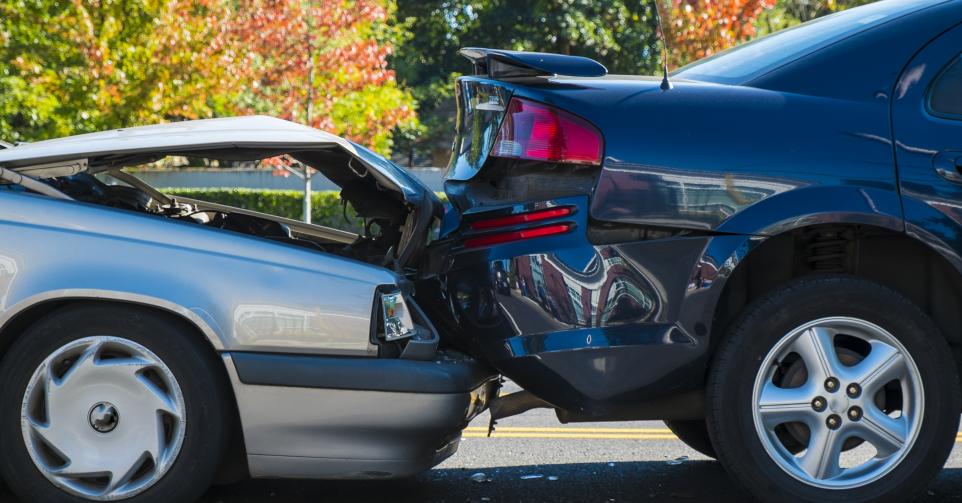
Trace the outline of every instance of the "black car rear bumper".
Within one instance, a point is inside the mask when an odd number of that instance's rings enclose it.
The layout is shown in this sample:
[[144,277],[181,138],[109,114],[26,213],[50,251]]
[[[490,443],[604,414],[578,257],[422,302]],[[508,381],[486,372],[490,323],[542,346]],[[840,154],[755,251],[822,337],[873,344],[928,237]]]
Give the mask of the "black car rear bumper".
[[580,329],[543,334],[510,337],[498,348],[503,350],[495,360],[499,368],[525,389],[533,390],[541,398],[566,410],[591,412],[598,415],[615,413],[629,406],[678,392],[688,391],[696,387],[698,370],[692,372],[678,371],[694,365],[702,370],[704,365],[697,365],[703,353],[696,340],[673,325],[654,323]]
[[[589,242],[587,196],[555,199],[551,204],[578,207],[572,215],[564,217],[576,229],[568,234],[474,249],[455,247],[445,251],[446,261],[441,287],[433,291],[425,284],[419,290],[420,305],[432,308],[431,316],[446,337],[463,343],[525,389],[562,410],[600,418],[647,415],[638,409],[702,389],[707,368],[711,311],[702,307],[711,305],[720,288],[711,288],[725,259],[745,238],[704,235],[665,237],[607,244]],[[673,406],[660,417],[699,415],[702,410],[683,410]],[[697,409],[697,401],[688,401]]]

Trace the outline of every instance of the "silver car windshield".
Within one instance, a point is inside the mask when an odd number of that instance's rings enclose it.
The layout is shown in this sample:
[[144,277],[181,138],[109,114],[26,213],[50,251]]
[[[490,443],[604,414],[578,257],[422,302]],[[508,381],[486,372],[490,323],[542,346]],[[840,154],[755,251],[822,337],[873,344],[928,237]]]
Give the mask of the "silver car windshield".
[[909,13],[941,2],[930,0],[884,0],[878,2],[829,15],[752,41],[690,64],[674,72],[673,76],[682,79],[698,80],[724,84],[742,84],[767,73],[783,65],[856,34],[895,19]]

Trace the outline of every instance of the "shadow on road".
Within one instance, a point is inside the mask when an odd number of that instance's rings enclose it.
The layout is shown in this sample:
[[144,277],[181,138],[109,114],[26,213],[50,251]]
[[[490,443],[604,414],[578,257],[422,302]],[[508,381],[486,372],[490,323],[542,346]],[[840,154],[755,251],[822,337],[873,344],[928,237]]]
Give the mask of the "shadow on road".
[[[206,503],[317,502],[331,503],[344,502],[390,502],[395,503],[418,502],[493,502],[593,502],[612,503],[656,501],[661,502],[750,502],[749,497],[733,484],[719,464],[711,461],[689,461],[674,465],[658,461],[643,462],[566,464],[490,468],[483,470],[436,469],[411,479],[395,481],[283,481],[252,480],[212,489],[202,501]],[[943,469],[937,479],[918,502],[962,502],[962,468]],[[490,482],[479,483],[471,480],[471,476],[480,471],[490,477]],[[542,475],[541,478],[521,479],[531,475]]]
[[[596,463],[526,466],[491,468],[483,471],[492,481],[481,483],[471,481],[474,470],[444,469],[433,470],[415,478],[395,481],[330,481],[252,480],[211,489],[201,501],[205,503],[293,503],[310,502],[314,503],[435,502],[465,503],[474,502],[592,502],[615,503],[658,501],[679,502],[742,502],[750,500],[729,479],[718,463],[707,461],[693,461],[671,466],[663,462],[647,461],[612,464]],[[962,468],[944,469],[919,501],[926,502],[962,501]],[[16,501],[5,486],[0,485],[0,502]],[[542,475],[543,478],[521,479],[530,475]]]
[[[481,470],[436,469],[412,479],[395,481],[277,481],[253,480],[212,489],[203,501],[207,503],[314,502],[498,502],[594,502],[683,501],[741,502],[747,499],[730,481],[718,463],[706,461],[694,461],[673,465],[661,461],[620,463],[597,463],[498,467]],[[481,471],[492,480],[482,483],[472,481],[471,476]],[[533,475],[542,475],[538,478],[521,479]]]

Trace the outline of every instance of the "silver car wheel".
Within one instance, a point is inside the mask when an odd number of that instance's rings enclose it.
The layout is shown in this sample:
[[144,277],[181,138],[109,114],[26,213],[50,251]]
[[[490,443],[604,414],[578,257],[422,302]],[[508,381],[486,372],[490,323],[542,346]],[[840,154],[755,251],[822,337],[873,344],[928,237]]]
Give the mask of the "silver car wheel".
[[145,490],[161,479],[176,459],[184,440],[186,411],[181,390],[172,372],[154,353],[138,343],[118,337],[96,336],[73,341],[56,350],[39,365],[28,382],[22,403],[21,420],[23,438],[32,461],[43,475],[56,486],[73,495],[100,501],[128,498]]
[[765,357],[755,380],[753,398],[753,418],[756,431],[766,451],[782,470],[806,484],[828,489],[849,489],[866,485],[888,474],[906,457],[918,435],[924,411],[923,392],[920,374],[911,356],[897,339],[881,327],[863,320],[847,317],[831,317],[808,322],[785,335]]

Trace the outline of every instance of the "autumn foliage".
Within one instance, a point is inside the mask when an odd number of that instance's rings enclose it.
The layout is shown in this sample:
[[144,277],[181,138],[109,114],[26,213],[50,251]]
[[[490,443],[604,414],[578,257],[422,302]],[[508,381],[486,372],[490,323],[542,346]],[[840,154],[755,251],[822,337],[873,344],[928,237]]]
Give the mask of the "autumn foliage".
[[[169,121],[254,113],[273,115],[319,127],[388,154],[395,135],[441,159],[446,155],[453,123],[453,78],[468,67],[456,53],[459,47],[473,45],[576,54],[597,58],[615,73],[653,73],[660,70],[659,39],[653,1],[640,0],[173,0],[0,0],[0,140],[36,140],[84,132]],[[756,36],[757,25],[768,31],[870,0],[655,0],[661,3],[672,68],[710,55]],[[421,114],[420,127],[414,108]]]
[[752,38],[756,35],[755,19],[765,10],[775,6],[777,0],[658,0],[668,2],[670,11],[665,20],[665,29],[669,42],[673,66],[680,66],[728,48]]
[[389,20],[395,7],[393,0],[26,0],[0,4],[0,139],[33,140],[97,130],[168,121],[262,112],[319,127],[387,153],[393,128],[415,122],[413,97],[399,88],[387,63],[395,38]]
[[0,135],[7,140],[34,140],[80,132],[183,118],[208,117],[222,112],[211,97],[229,84],[222,77],[222,67],[209,60],[208,42],[217,32],[217,24],[225,12],[222,5],[211,0],[142,0],[135,2],[71,0],[23,0],[16,2],[0,2]]
[[397,87],[393,70],[388,70],[388,60],[393,48],[382,40],[390,37],[388,25],[392,4],[376,0],[332,1],[273,0],[241,0],[223,24],[222,36],[216,41],[231,55],[231,72],[245,93],[239,107],[248,112],[268,113],[342,135],[384,151],[389,150],[391,129],[414,121],[415,117],[411,96]]

